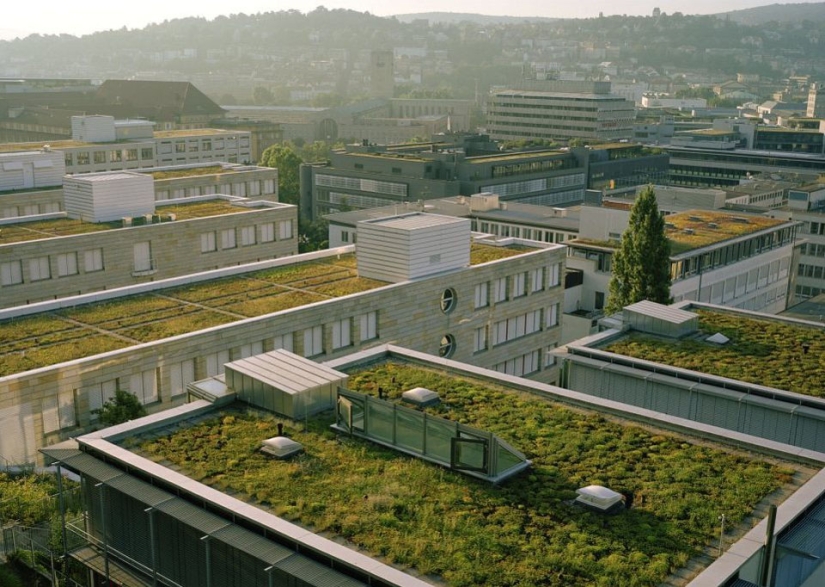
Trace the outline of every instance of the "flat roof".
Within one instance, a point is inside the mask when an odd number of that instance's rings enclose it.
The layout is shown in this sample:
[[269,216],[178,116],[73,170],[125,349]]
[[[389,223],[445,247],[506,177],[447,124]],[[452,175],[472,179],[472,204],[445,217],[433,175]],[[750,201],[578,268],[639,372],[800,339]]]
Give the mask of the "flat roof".
[[366,223],[385,226],[391,228],[402,230],[412,230],[437,226],[457,225],[461,224],[470,223],[468,219],[429,213],[424,213],[414,212],[412,213],[384,218],[379,218],[364,220]]
[[240,131],[206,128],[201,129],[188,129],[174,130],[154,131],[154,138],[160,139],[167,138],[184,138],[188,136],[198,137],[210,135],[219,135],[236,136],[239,134],[248,134],[248,131]]
[[[124,228],[120,221],[95,223],[66,217],[62,218],[5,224],[0,227],[0,245],[97,232]],[[247,213],[257,209],[234,206],[226,200],[215,199],[206,201],[182,204],[156,206],[155,214],[175,214],[176,221],[196,219],[228,214]],[[98,181],[110,181],[109,174],[93,175],[81,175],[79,179]],[[118,174],[113,175],[123,175],[131,178],[136,174]]]
[[[0,377],[197,331],[389,285],[385,282],[357,277],[355,254],[347,254],[315,261],[299,262],[224,278],[205,281],[185,286],[164,288],[150,293],[128,296],[0,321]],[[497,247],[472,243],[471,248],[471,265],[477,265],[534,250],[523,247]]]
[[[602,349],[613,353],[663,364],[807,395],[825,398],[825,365],[821,359],[825,354],[825,325],[795,323],[788,320],[755,317],[732,311],[727,312],[698,308],[694,311],[699,317],[699,332],[684,339],[676,340],[633,331],[604,345]],[[731,340],[723,346],[705,340],[718,332],[723,334]]]
[[[404,391],[421,386],[439,393],[440,404],[418,410],[493,433],[530,458],[532,468],[500,485],[491,485],[358,438],[332,434],[329,425],[335,420],[329,412],[297,422],[240,405],[134,435],[123,447],[156,462],[164,460],[180,472],[274,514],[332,536],[355,549],[421,575],[437,576],[446,584],[494,585],[505,574],[509,584],[594,584],[611,573],[623,576],[645,575],[652,585],[664,582],[672,569],[682,569],[697,552],[718,541],[718,504],[728,505],[728,541],[749,531],[755,509],[782,500],[778,491],[798,472],[809,477],[810,469],[778,461],[771,461],[647,425],[643,428],[591,410],[569,408],[544,396],[517,390],[503,380],[472,378],[443,365],[420,366],[395,359],[348,369],[350,390],[376,396],[380,387],[386,398],[397,402]],[[632,509],[607,517],[572,504],[578,488],[594,484],[636,495]],[[274,461],[258,451],[261,441],[276,435],[278,422],[284,425],[284,434],[304,446],[304,456],[291,461]],[[598,552],[597,556],[570,557],[570,551]],[[202,442],[216,436],[225,442]],[[648,556],[654,543],[656,556]]]
[[111,172],[93,173],[76,175],[71,178],[73,180],[88,182],[104,182],[115,181],[137,177],[141,177],[141,174],[125,171],[115,171]]

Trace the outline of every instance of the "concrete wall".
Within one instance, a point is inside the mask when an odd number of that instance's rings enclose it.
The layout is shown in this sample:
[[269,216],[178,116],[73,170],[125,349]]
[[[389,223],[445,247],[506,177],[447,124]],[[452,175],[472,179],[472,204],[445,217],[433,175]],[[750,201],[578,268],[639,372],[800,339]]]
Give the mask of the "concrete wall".
[[28,189],[52,187],[60,186],[65,172],[64,158],[61,152],[47,150],[4,153],[0,153],[0,192]]
[[14,191],[0,194],[0,218],[11,218],[39,214],[48,214],[63,211],[63,191],[61,187],[39,191]]
[[[192,380],[205,378],[216,365],[271,349],[288,337],[298,355],[304,352],[304,331],[320,325],[323,333],[323,359],[330,359],[390,341],[437,357],[442,336],[450,333],[456,341],[453,359],[474,365],[491,367],[536,349],[542,358],[541,369],[530,377],[542,382],[556,382],[559,370],[543,362],[545,351],[556,346],[562,332],[559,326],[547,327],[543,320],[541,331],[474,353],[474,339],[477,329],[489,327],[493,322],[562,303],[563,286],[553,286],[510,300],[474,309],[475,285],[564,261],[564,247],[553,247],[412,282],[406,282],[158,341],[0,378],[0,418],[9,411],[3,422],[4,433],[30,440],[11,449],[0,445],[1,457],[13,462],[37,460],[36,448],[77,435],[92,424],[90,412],[103,393],[115,386],[128,389],[135,378],[156,381],[158,400],[146,407],[153,413],[184,401],[185,391],[176,375],[193,365]],[[335,351],[332,347],[332,322],[350,318],[353,344]],[[376,311],[377,337],[360,343],[360,316]],[[441,295],[448,287],[456,290],[457,305],[449,315],[440,310]],[[308,256],[312,258],[337,256],[340,249]],[[284,265],[295,262],[294,258],[284,260]]]

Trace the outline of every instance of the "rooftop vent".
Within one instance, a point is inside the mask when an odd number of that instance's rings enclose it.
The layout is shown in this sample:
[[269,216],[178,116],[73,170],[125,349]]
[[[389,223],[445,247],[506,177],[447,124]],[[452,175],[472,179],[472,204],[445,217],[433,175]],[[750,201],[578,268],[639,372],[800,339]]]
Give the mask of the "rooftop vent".
[[738,223],[747,224],[749,223],[749,219],[745,217],[743,217],[735,216],[731,218],[732,221]]
[[585,507],[604,513],[612,513],[624,508],[623,499],[623,495],[601,485],[591,485],[577,490],[578,495],[574,502]]
[[712,229],[716,229],[720,227],[719,226],[718,224],[713,222],[709,222],[707,225],[708,227]]
[[424,407],[440,403],[440,398],[437,392],[419,387],[407,391],[402,394],[402,400],[406,402],[410,403],[419,407]]
[[278,459],[287,459],[304,451],[303,447],[300,443],[283,436],[277,436],[263,441],[261,451]]
[[665,228],[668,229],[674,229],[676,228],[675,224],[668,222],[665,223]]
[[709,342],[720,345],[724,345],[728,343],[730,339],[722,334],[717,332],[717,333],[707,338],[706,341]]
[[696,233],[695,232],[693,229],[689,228],[686,228],[683,230],[684,234],[692,235]]
[[703,219],[697,216],[688,216],[688,220],[694,222],[701,222]]

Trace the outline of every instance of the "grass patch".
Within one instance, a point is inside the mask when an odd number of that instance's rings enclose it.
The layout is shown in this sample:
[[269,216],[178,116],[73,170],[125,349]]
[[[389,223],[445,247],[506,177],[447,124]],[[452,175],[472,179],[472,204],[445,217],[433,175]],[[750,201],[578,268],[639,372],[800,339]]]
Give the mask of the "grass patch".
[[195,310],[184,314],[155,321],[118,331],[121,335],[143,342],[149,342],[225,324],[236,321],[236,318],[208,310]]
[[[634,333],[606,346],[604,350],[628,356],[785,390],[818,397],[825,397],[825,334],[821,328],[797,326],[774,321],[749,318],[726,313],[698,310],[701,338],[677,341]],[[719,331],[731,340],[723,347],[703,340]],[[803,353],[802,345],[809,345],[808,354]]]
[[[512,586],[657,585],[717,536],[720,513],[734,524],[743,519],[763,497],[789,480],[793,471],[673,437],[607,421],[599,415],[580,413],[513,390],[405,364],[385,363],[350,375],[350,388],[369,393],[381,386],[394,398],[410,387],[423,386],[440,393],[444,403],[427,411],[496,433],[525,453],[535,464],[530,471],[496,487],[358,439],[337,436],[330,431],[331,416],[312,419],[306,431],[301,423],[286,421],[286,433],[306,446],[306,454],[292,461],[277,462],[259,453],[260,441],[276,434],[278,418],[251,412],[229,412],[152,440],[138,441],[140,452],[157,461],[171,461],[197,479],[220,489],[231,489],[271,509],[275,514],[347,540],[388,562],[442,578],[452,586]],[[635,492],[637,506],[616,516],[605,517],[569,504],[578,487],[593,483]]]
[[249,317],[258,316],[280,311],[313,303],[327,299],[320,295],[308,292],[298,291],[289,291],[278,295],[240,301],[224,306],[225,310],[234,312]]
[[130,346],[128,342],[104,334],[90,333],[88,335],[48,346],[38,346],[22,352],[12,352],[0,356],[0,376],[10,375],[37,368],[47,365],[51,365],[111,351]]
[[230,171],[219,165],[213,165],[211,166],[199,167],[180,170],[155,171],[150,173],[154,180],[162,180],[186,177],[193,177],[207,175],[219,174]]
[[497,246],[485,245],[473,242],[471,243],[470,260],[470,265],[477,265],[522,254],[532,249],[526,247],[518,246]]

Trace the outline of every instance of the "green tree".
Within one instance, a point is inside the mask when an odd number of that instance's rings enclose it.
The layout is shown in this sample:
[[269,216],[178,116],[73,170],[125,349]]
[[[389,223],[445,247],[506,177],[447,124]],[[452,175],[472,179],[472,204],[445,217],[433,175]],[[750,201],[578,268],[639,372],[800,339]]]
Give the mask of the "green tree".
[[268,147],[262,154],[260,165],[278,168],[279,201],[291,204],[298,205],[300,197],[300,167],[302,160],[289,144],[281,144]]
[[105,426],[111,426],[141,417],[146,415],[145,407],[141,404],[135,395],[127,391],[117,389],[114,397],[107,400],[101,408],[92,410],[92,414],[99,416],[99,422]]
[[620,245],[612,257],[612,276],[609,286],[609,296],[607,308],[608,313],[620,311],[624,306],[643,300],[648,300],[664,304],[671,304],[670,288],[671,284],[670,267],[670,245],[665,233],[665,220],[659,212],[653,188],[649,185],[640,193],[631,210],[628,229],[623,233]]

